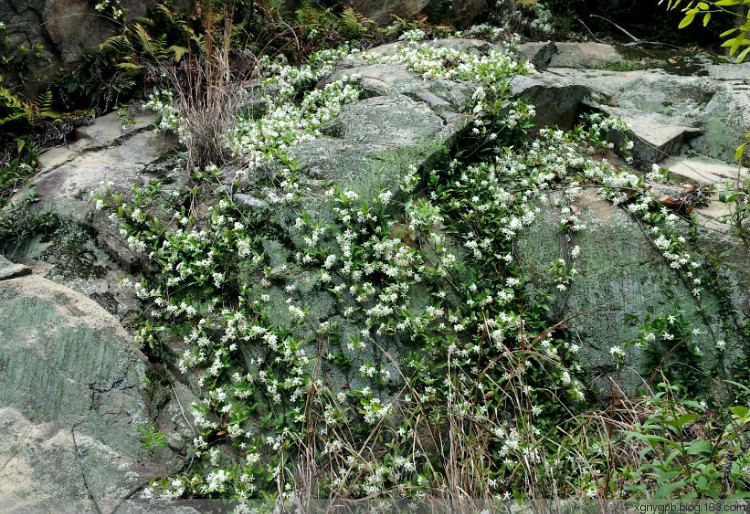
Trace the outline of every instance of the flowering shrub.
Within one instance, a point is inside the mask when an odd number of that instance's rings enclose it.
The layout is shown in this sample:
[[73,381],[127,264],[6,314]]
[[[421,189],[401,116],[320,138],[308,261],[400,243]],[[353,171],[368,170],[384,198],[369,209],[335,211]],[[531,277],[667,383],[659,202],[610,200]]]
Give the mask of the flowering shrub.
[[[113,209],[131,248],[148,260],[153,273],[132,286],[148,310],[136,340],[145,348],[183,347],[176,367],[200,389],[202,400],[193,406],[195,465],[179,475],[159,481],[148,494],[246,499],[269,496],[290,502],[301,497],[393,497],[486,498],[611,495],[610,472],[620,463],[625,433],[612,433],[609,418],[592,409],[578,356],[580,344],[565,322],[549,322],[550,299],[531,294],[513,252],[519,236],[535,221],[543,204],[560,212],[559,233],[569,242],[560,258],[550,263],[550,278],[560,296],[576,285],[581,248],[575,240],[586,228],[573,202],[590,187],[649,227],[652,242],[676,273],[693,284],[696,301],[701,297],[700,262],[677,227],[678,218],[659,203],[644,177],[603,157],[613,148],[607,136],[623,124],[593,114],[572,132],[542,128],[534,140],[526,140],[534,107],[510,99],[510,77],[530,69],[499,49],[485,56],[411,42],[390,56],[362,56],[365,60],[400,63],[430,79],[465,81],[477,84],[467,112],[472,121],[461,147],[471,151],[423,171],[412,165],[397,190],[384,186],[369,198],[335,184],[326,184],[318,204],[331,213],[332,223],[322,222],[305,209],[295,163],[285,151],[297,142],[319,136],[319,128],[359,95],[355,76],[344,77],[318,90],[308,88],[329,72],[342,51],[320,54],[298,69],[266,60],[266,110],[260,118],[242,117],[226,142],[245,170],[214,192],[218,199],[204,212],[186,209],[183,194],[157,184],[136,191],[128,202],[109,191],[96,200]],[[262,165],[274,168],[275,187],[264,188],[269,206],[297,213],[293,226],[283,233],[258,210],[246,210],[228,193]],[[665,319],[646,320],[640,340],[610,348],[611,356],[622,366],[632,348],[648,342],[655,360],[671,350],[655,344],[689,336],[678,313]],[[180,131],[180,120],[162,93],[150,102],[165,114],[161,128]],[[269,255],[268,240],[281,238],[295,241],[289,256]],[[330,298],[331,308],[323,315],[309,299]],[[641,476],[621,474],[636,485]],[[207,170],[218,181],[220,170]],[[165,212],[164,205],[182,205]],[[660,179],[657,169],[648,179]]]

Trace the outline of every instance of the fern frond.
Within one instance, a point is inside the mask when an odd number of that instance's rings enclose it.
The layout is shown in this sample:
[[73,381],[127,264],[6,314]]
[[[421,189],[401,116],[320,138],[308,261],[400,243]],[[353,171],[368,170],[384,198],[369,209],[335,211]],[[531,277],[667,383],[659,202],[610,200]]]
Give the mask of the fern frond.
[[154,43],[153,39],[142,25],[138,23],[133,23],[133,29],[143,50],[148,53],[153,55],[157,52],[158,48]]
[[175,62],[179,62],[185,54],[189,52],[188,48],[176,45],[171,45],[168,50],[171,51],[174,56]]

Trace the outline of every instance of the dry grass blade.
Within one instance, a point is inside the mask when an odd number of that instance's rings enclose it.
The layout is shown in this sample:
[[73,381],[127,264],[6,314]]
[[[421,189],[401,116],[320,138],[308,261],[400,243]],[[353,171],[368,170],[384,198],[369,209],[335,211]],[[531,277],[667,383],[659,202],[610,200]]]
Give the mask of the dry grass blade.
[[226,52],[214,52],[208,56],[188,58],[173,71],[171,79],[175,102],[183,120],[179,136],[186,147],[188,170],[202,169],[211,164],[221,166],[230,160],[230,154],[225,143],[226,136],[235,127],[238,114],[244,100],[244,92],[248,84],[254,77],[256,71],[257,58],[250,53],[237,58],[230,58]]

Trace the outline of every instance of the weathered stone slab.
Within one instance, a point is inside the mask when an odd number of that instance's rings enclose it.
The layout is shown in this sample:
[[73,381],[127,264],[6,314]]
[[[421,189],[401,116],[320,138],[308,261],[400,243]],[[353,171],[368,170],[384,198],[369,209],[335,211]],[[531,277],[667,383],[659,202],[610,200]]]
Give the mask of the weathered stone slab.
[[121,117],[116,111],[96,119],[91,125],[76,128],[74,135],[74,141],[66,145],[53,148],[41,153],[39,157],[39,165],[42,170],[48,170],[69,162],[77,157],[84,151],[104,148],[119,144],[141,131],[151,127],[158,121],[159,115],[152,112],[130,110],[126,115]]
[[718,186],[722,186],[728,182],[736,182],[738,178],[742,180],[747,177],[748,170],[738,165],[732,165],[715,159],[705,158],[696,158],[674,157],[662,163],[662,167],[669,169],[671,177],[678,177],[687,180],[693,181],[699,184],[714,184]]
[[586,42],[582,43],[556,43],[556,53],[551,59],[548,67],[573,68],[597,68],[610,64],[623,63],[624,59],[614,46],[606,44],[593,42]]
[[2,508],[15,512],[111,512],[128,495],[145,484],[153,476],[165,472],[166,468],[143,449],[137,431],[138,426],[147,420],[146,406],[140,395],[138,367],[143,367],[144,357],[132,347],[131,339],[116,320],[94,301],[61,285],[33,275],[3,281],[0,293],[0,494],[3,499]]
[[[703,133],[703,129],[676,124],[674,120],[658,113],[634,114],[630,111],[616,108],[603,107],[604,111],[611,115],[618,116],[628,125],[627,137],[634,143],[631,152],[636,165],[649,165],[653,163],[658,163],[678,153],[682,144]],[[622,138],[616,136],[612,139],[618,144],[622,144]]]
[[22,198],[32,191],[39,195],[38,207],[72,219],[80,220],[95,207],[89,199],[90,193],[100,189],[103,181],[111,183],[114,187],[123,191],[129,190],[133,183],[141,181],[144,168],[153,161],[157,160],[166,149],[163,136],[152,132],[138,132],[115,146],[79,153],[59,166],[41,172],[34,180],[32,188],[19,194],[17,198]]
[[28,267],[21,264],[17,264],[10,261],[1,256],[0,257],[0,280],[14,278],[26,275],[31,274],[32,270]]

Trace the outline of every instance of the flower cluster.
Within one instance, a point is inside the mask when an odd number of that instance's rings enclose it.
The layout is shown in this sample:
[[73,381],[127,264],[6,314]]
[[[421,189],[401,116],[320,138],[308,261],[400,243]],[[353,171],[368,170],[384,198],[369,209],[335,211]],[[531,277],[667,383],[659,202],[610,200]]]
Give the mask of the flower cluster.
[[[510,77],[531,69],[500,49],[485,55],[414,42],[425,36],[414,30],[394,55],[358,55],[367,62],[397,62],[423,75],[425,79],[470,82],[476,86],[466,111],[472,123],[460,145],[470,151],[426,169],[404,164],[400,182],[359,190],[328,183],[312,192],[297,180],[296,164],[288,155],[289,148],[319,135],[320,128],[360,95],[355,76],[346,76],[313,90],[344,51],[326,51],[299,68],[264,59],[266,108],[262,117],[242,117],[226,142],[245,168],[272,167],[275,186],[253,191],[280,211],[270,215],[243,208],[222,188],[211,208],[186,211],[184,198],[156,184],[135,191],[128,201],[113,191],[94,197],[99,208],[114,207],[127,244],[156,271],[132,285],[147,310],[136,341],[153,352],[167,345],[182,348],[176,367],[200,389],[201,400],[192,406],[195,456],[201,464],[159,484],[164,496],[230,497],[242,500],[275,493],[281,500],[294,500],[296,472],[305,465],[315,475],[320,494],[354,497],[419,496],[451,490],[448,468],[472,478],[473,494],[498,498],[522,495],[530,482],[538,483],[536,494],[597,495],[609,470],[607,456],[610,441],[600,434],[580,446],[573,414],[586,407],[578,334],[550,319],[550,308],[576,285],[586,218],[576,201],[588,187],[647,225],[655,249],[698,290],[700,262],[688,252],[690,241],[679,232],[679,217],[662,207],[642,175],[612,163],[612,133],[626,130],[620,121],[593,114],[573,131],[542,128],[532,141],[526,134],[535,113],[532,106],[510,98]],[[549,265],[550,296],[535,293],[515,256],[519,239],[545,212],[558,216],[564,250]],[[617,365],[639,350],[654,362],[668,344],[684,342],[685,358],[698,358],[695,337],[679,313],[647,321],[638,341],[609,348]],[[180,132],[180,116],[164,93],[154,95],[148,104],[164,114],[160,127]],[[211,167],[201,171],[217,178],[220,171]],[[231,187],[253,187],[236,180]]]

